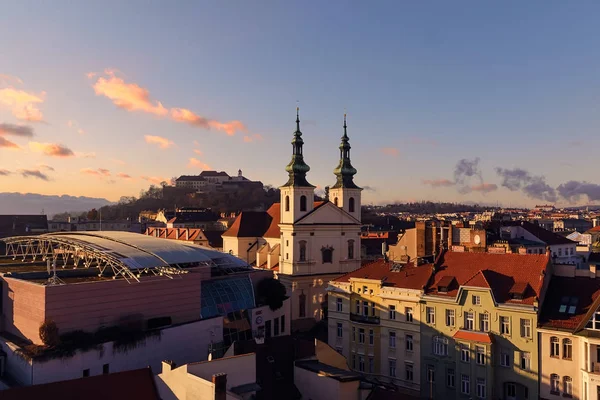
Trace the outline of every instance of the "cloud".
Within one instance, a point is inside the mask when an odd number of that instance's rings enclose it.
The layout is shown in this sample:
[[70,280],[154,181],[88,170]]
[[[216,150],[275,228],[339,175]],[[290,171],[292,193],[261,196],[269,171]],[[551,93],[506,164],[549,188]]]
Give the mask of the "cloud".
[[560,195],[562,197],[571,202],[578,201],[583,195],[587,196],[589,201],[596,201],[600,200],[600,185],[583,181],[576,181],[572,180],[558,186],[556,190]]
[[191,157],[193,158],[189,158],[188,168],[199,168],[205,170],[212,170],[212,168],[208,165],[195,158]]
[[76,157],[81,158],[96,158],[96,153],[94,152],[76,152],[75,155]]
[[18,171],[22,176],[26,178],[31,177],[37,178],[44,181],[49,181],[50,179],[47,175],[42,172],[38,170],[37,170],[22,169]]
[[77,124],[77,122],[72,120],[68,120],[67,122],[67,126],[70,128],[72,128],[76,126]]
[[168,182],[169,180],[164,178],[158,177],[145,176],[141,176],[140,178],[149,182],[153,184],[159,184],[163,182]]
[[444,178],[441,178],[437,179],[428,179],[422,180],[422,184],[429,185],[435,188],[440,187],[445,187],[454,186],[455,182],[452,181]]
[[198,155],[201,156],[203,155],[202,151],[198,149],[194,149],[193,152]]
[[23,84],[23,81],[18,77],[6,74],[0,74],[0,83],[1,85],[5,85],[13,83],[19,84]]
[[0,136],[0,148],[6,148],[16,150],[20,150],[21,148],[20,146],[15,143],[4,138]]
[[34,132],[32,128],[28,126],[11,124],[7,123],[0,123],[0,135],[11,135],[23,137],[30,137],[34,136]]
[[471,160],[467,159],[462,159],[457,162],[454,173],[455,182],[460,185],[464,184],[469,178],[474,177],[478,178],[481,184],[483,180],[479,166],[480,159],[477,157]]
[[484,193],[487,193],[492,192],[498,189],[498,187],[496,184],[486,183],[481,183],[483,184],[474,185],[469,188],[473,191]]
[[227,135],[232,136],[238,131],[243,132],[247,132],[247,127],[240,121],[235,120],[223,123],[218,121],[206,118],[199,115],[188,109],[182,108],[172,108],[170,111],[170,115],[173,120],[177,122],[186,123],[193,126],[209,130],[213,129],[225,132]]
[[84,75],[89,79],[92,79],[98,74],[94,72],[89,72]]
[[39,163],[38,168],[43,169],[49,171],[54,171],[56,170],[52,167],[48,165],[44,164],[40,164]]
[[386,155],[395,157],[399,155],[399,150],[396,148],[389,147],[385,147],[381,149],[381,152]]
[[248,143],[251,142],[255,141],[259,141],[263,140],[263,139],[262,135],[258,134],[255,134],[251,135],[245,135],[243,138],[244,142]]
[[0,169],[0,176],[6,176],[12,174],[12,172],[4,169]]
[[362,188],[367,191],[375,192],[378,190],[375,187],[366,185],[367,186],[363,186]]
[[174,142],[166,138],[158,136],[144,135],[146,143],[151,144],[155,144],[159,146],[160,148],[165,149],[172,147],[174,144]]
[[12,114],[18,119],[26,121],[35,122],[43,121],[43,115],[41,111],[38,107],[39,104],[44,102],[45,92],[38,94],[40,95],[9,87],[0,90],[0,105],[3,105],[11,109]]
[[123,165],[127,164],[126,163],[125,161],[117,159],[111,159],[112,162],[116,164]]
[[502,186],[507,188],[512,191],[521,191],[530,198],[543,200],[550,202],[556,202],[558,197],[555,189],[546,183],[544,176],[533,176],[527,171],[521,168],[507,169],[499,167],[495,169],[497,174],[502,178]]
[[106,177],[111,176],[110,171],[106,169],[102,168],[95,169],[89,168],[84,168],[80,170],[80,173],[99,177]]
[[60,144],[46,143],[33,142],[29,142],[29,148],[33,151],[42,153],[48,156],[61,157],[63,158],[68,157],[75,156],[75,154],[72,150],[65,146]]
[[118,172],[116,176],[122,179],[129,180],[133,180],[133,177],[128,174],[122,172]]
[[[148,113],[159,116],[166,116],[168,111],[160,102],[151,100],[149,91],[136,84],[126,83],[123,79],[116,77],[113,70],[106,70],[108,77],[99,77],[93,87],[97,96],[104,96],[110,99],[118,107],[130,111],[139,111]],[[95,77],[95,75],[88,75],[89,79]]]

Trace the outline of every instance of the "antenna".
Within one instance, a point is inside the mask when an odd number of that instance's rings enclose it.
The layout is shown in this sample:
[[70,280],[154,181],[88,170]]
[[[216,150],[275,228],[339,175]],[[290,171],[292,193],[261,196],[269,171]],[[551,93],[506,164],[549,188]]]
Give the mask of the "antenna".
[[[52,276],[49,277],[46,283],[45,282],[45,286],[50,286],[63,285],[66,283],[59,278],[58,277],[56,273],[56,260],[53,260],[52,265]],[[50,275],[50,259],[47,259],[47,266],[48,274]]]

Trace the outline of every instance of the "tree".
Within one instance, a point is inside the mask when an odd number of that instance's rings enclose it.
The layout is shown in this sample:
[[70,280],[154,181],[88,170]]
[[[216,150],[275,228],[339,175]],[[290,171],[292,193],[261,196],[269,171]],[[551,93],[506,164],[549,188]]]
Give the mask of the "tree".
[[42,324],[39,329],[39,335],[43,343],[47,346],[52,347],[58,345],[59,341],[60,341],[58,328],[55,322],[51,320],[45,320]]
[[259,303],[268,305],[271,310],[277,310],[283,306],[283,301],[287,298],[286,293],[286,289],[284,285],[278,280],[273,278],[265,278],[258,283],[257,288],[257,295]]
[[94,208],[88,212],[87,215],[87,219],[90,220],[97,220],[98,218],[98,211]]

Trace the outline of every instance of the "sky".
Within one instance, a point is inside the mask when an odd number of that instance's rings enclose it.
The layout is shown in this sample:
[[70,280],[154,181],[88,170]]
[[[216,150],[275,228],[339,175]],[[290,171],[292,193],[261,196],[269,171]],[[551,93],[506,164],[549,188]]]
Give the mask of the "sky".
[[365,188],[363,203],[426,200],[526,206],[550,202],[560,205],[600,203],[600,183],[595,166],[600,146],[600,2],[512,1],[499,2],[395,1],[362,2],[342,1],[127,1],[77,2],[56,0],[51,2],[25,1],[2,3],[0,15],[0,191],[102,197],[115,201],[122,196],[137,196],[142,189],[183,174],[190,175],[209,168],[234,174],[240,169],[247,178],[278,186],[286,182],[297,103],[299,107],[309,182],[320,188],[334,183],[345,109],[357,184]]

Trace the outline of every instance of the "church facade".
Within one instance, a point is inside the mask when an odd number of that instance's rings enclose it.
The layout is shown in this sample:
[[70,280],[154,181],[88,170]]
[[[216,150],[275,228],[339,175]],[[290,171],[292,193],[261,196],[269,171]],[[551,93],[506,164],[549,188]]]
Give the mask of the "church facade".
[[361,193],[362,189],[354,183],[353,178],[357,171],[350,163],[350,146],[345,115],[341,143],[339,164],[334,170],[336,181],[329,191],[329,198],[324,201],[314,201],[316,188],[307,181],[307,174],[310,169],[304,160],[302,135],[298,114],[292,142],[292,159],[286,167],[288,180],[280,189],[280,203],[276,203],[266,212],[242,212],[228,231],[223,234],[224,251],[228,251],[261,268],[271,268],[286,288],[292,304],[292,328],[303,330],[307,328],[324,317],[327,300],[326,291],[329,281],[360,267]]

